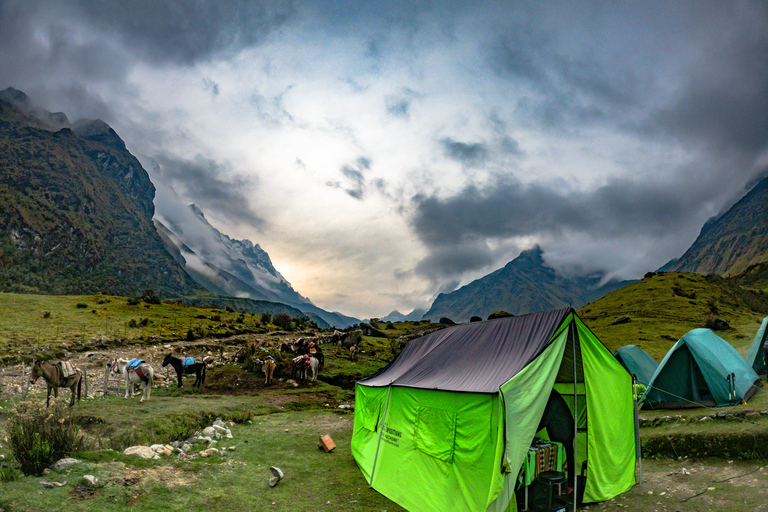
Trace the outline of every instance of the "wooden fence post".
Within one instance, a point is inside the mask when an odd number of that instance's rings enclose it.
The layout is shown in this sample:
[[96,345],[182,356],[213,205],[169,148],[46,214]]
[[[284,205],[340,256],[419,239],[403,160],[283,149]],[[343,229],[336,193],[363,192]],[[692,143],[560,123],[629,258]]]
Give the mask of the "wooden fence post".
[[108,393],[109,384],[110,372],[110,366],[107,362],[107,364],[105,364],[105,370],[103,382],[104,386],[103,387],[103,394],[105,397]]
[[24,362],[22,360],[22,401],[25,401],[27,396],[28,390],[28,381],[26,377],[26,366]]

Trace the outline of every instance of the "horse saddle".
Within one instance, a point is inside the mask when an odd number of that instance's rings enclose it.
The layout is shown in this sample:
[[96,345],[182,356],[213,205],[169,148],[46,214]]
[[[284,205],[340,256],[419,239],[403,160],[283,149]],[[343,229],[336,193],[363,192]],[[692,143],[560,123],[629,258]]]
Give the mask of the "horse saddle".
[[132,358],[126,365],[126,367],[130,370],[134,370],[141,366],[144,362],[143,360],[135,358]]
[[194,358],[192,357],[184,357],[183,356],[182,361],[183,366],[191,366],[195,364],[196,362]]
[[61,377],[65,379],[71,377],[76,374],[76,369],[73,364],[69,361],[62,361],[56,364],[59,366]]

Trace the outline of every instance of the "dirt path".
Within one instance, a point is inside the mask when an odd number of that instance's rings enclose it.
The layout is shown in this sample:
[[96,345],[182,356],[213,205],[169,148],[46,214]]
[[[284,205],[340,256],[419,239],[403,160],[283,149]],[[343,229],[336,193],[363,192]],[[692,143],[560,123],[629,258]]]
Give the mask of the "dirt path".
[[[166,354],[171,353],[199,358],[205,358],[212,366],[228,360],[242,347],[249,344],[277,347],[282,340],[294,339],[298,336],[277,336],[272,333],[262,335],[250,334],[240,335],[225,339],[205,338],[193,341],[178,341],[147,346],[139,346],[131,345],[100,350],[66,353],[66,358],[86,372],[88,387],[88,396],[93,397],[104,395],[105,384],[106,365],[115,358],[140,358],[152,364],[159,379],[159,386],[175,378],[174,373],[170,367],[162,368],[161,363]],[[45,392],[46,388],[44,380],[40,378],[32,387],[28,386],[29,365],[19,364],[0,368],[0,398],[11,399],[17,398],[28,392]],[[107,389],[113,393],[122,388],[122,377],[112,377],[107,380]],[[60,390],[68,397],[69,390]]]
[[663,459],[665,460],[642,460],[642,482],[616,498],[605,502],[587,505],[582,510],[597,511],[619,510],[643,512],[678,512],[709,511],[754,512],[768,511],[768,471],[766,461],[726,461],[716,460],[700,461]]

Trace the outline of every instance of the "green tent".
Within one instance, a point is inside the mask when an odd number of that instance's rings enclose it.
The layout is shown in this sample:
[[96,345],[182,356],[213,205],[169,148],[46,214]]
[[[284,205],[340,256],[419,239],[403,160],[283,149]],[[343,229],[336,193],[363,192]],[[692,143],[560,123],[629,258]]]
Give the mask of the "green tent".
[[629,489],[635,482],[635,436],[631,376],[571,309],[565,309],[453,326],[409,342],[398,358],[381,372],[356,384],[355,415],[351,452],[370,486],[410,511],[516,511],[515,485],[553,386],[565,399],[577,418],[576,467],[587,461],[584,502],[605,501]]
[[614,355],[619,362],[625,367],[630,374],[636,376],[638,382],[646,387],[655,372],[659,363],[649,354],[641,348],[635,345],[626,345],[616,350]]
[[733,405],[750,398],[762,383],[756,373],[732,346],[709,329],[701,328],[689,331],[671,348],[659,365],[648,386],[642,400],[644,408],[683,408]]
[[753,368],[757,374],[762,375],[768,372],[764,359],[764,345],[768,336],[768,316],[762,320],[761,326],[757,332],[750,346],[746,360],[747,364]]

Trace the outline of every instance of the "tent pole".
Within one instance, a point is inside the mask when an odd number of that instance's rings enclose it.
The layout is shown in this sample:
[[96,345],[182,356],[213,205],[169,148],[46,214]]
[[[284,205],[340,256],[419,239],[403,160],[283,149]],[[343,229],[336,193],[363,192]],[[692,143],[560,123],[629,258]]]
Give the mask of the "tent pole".
[[386,421],[386,417],[390,395],[391,389],[391,384],[388,388],[387,399],[385,405],[384,414],[382,418],[381,428],[380,429],[378,439],[376,452],[371,473],[371,477],[369,485],[369,489],[372,487],[376,465],[377,460],[378,456],[381,439],[385,427]]
[[634,410],[635,441],[636,443],[636,457],[638,461],[639,469],[638,473],[639,479],[638,483],[642,485],[642,452],[639,429],[639,413],[637,395],[636,391],[637,387],[637,376],[632,373],[633,382],[633,386],[632,390],[633,394]]
[[578,392],[577,371],[576,350],[575,327],[575,313],[574,311],[571,324],[569,327],[571,331],[571,337],[573,360],[573,373],[574,395],[574,439],[573,443],[574,453],[574,466],[572,469],[574,473],[573,478],[574,485],[573,492],[573,511],[576,512],[577,508],[578,494],[578,472],[576,468],[578,465],[578,444],[577,440],[578,434]]

